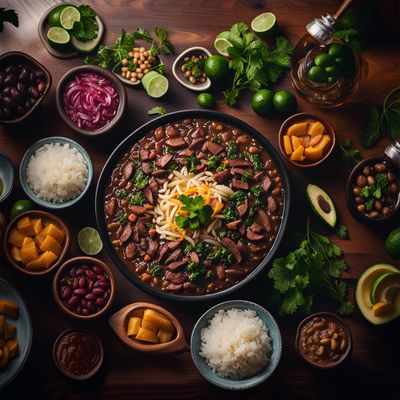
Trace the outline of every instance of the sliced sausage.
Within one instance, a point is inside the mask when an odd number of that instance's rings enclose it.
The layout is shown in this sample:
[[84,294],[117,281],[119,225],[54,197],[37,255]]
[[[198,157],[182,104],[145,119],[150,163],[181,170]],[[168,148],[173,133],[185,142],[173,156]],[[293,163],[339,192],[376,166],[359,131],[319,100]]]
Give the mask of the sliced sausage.
[[125,251],[125,258],[128,260],[133,260],[135,257],[137,252],[136,245],[135,243],[131,242],[125,247],[124,253]]
[[250,256],[249,251],[246,245],[240,240],[237,242],[237,246],[240,252],[244,259],[248,259]]
[[148,240],[148,245],[147,254],[148,254],[153,258],[155,255],[157,251],[159,246],[158,242],[150,238]]
[[152,175],[156,178],[167,178],[168,174],[167,170],[159,169],[154,171],[153,170]]
[[190,144],[188,148],[192,150],[197,150],[205,141],[205,139],[203,138],[199,138],[194,140],[190,143]]
[[266,192],[270,189],[272,182],[268,175],[266,175],[263,179],[261,183],[261,185],[264,191]]
[[155,166],[161,169],[164,169],[168,163],[172,160],[173,156],[172,154],[165,154],[159,158],[155,163]]
[[216,266],[216,271],[217,275],[220,280],[224,280],[225,278],[225,267],[221,264],[220,264]]
[[181,256],[182,252],[182,251],[179,247],[178,249],[174,250],[168,257],[165,262],[165,264],[169,264],[177,260]]
[[139,247],[144,251],[146,251],[148,248],[148,244],[146,238],[144,238],[144,237],[140,239]]
[[166,290],[173,292],[177,292],[181,290],[183,286],[182,284],[176,284],[170,283],[166,288]]
[[231,167],[253,167],[253,165],[250,161],[241,159],[231,159],[233,160],[229,160],[229,164],[227,164]]
[[225,273],[228,278],[240,279],[246,275],[244,271],[240,269],[236,269],[230,268],[232,269],[227,269],[226,268]]
[[263,250],[263,246],[259,244],[254,244],[256,243],[249,242],[247,245],[247,247],[251,253],[257,253],[262,251]]
[[154,205],[154,198],[153,193],[149,187],[147,185],[144,189],[144,195],[149,204]]
[[259,225],[258,223],[254,222],[250,227],[249,229],[254,232],[256,233],[260,233],[264,230],[263,226]]
[[146,174],[150,175],[152,171],[151,170],[151,163],[149,162],[142,162],[141,165],[142,171]]
[[187,148],[180,151],[179,156],[184,157],[189,157],[193,155],[193,151]]
[[170,138],[179,136],[179,129],[172,125],[168,127],[166,133],[169,138],[170,136]]
[[180,246],[181,242],[177,241],[169,241],[171,242],[164,243],[160,248],[159,256],[158,258],[158,262],[161,262],[166,255],[170,252],[175,250]]
[[211,269],[212,264],[212,260],[208,259],[206,259],[203,264],[205,268],[209,269],[210,267]]
[[246,233],[246,238],[252,241],[260,241],[266,237],[263,234],[259,233],[257,233],[251,230],[247,230]]
[[141,161],[149,161],[150,159],[150,151],[145,149],[141,149],[139,153],[140,162]]
[[133,165],[132,163],[128,163],[124,166],[123,171],[123,176],[126,181],[128,181],[130,178],[133,172]]
[[247,182],[243,182],[237,179],[233,178],[232,181],[232,187],[233,189],[244,190],[248,190],[249,188],[249,183]]
[[147,235],[147,229],[145,224],[145,220],[142,218],[140,219],[138,219],[136,226],[137,227],[138,235],[141,237],[146,237]]
[[226,227],[231,230],[236,230],[238,227],[242,222],[242,221],[240,218],[239,220],[233,221],[226,224]]
[[133,226],[133,230],[132,237],[134,242],[137,243],[139,242],[139,236],[138,232],[137,225],[135,225]]
[[235,243],[229,238],[226,237],[221,240],[222,245],[228,249],[231,252],[238,263],[241,263],[242,259],[242,257]]
[[117,200],[114,198],[112,198],[105,206],[105,211],[108,216],[113,217],[116,211],[117,205]]
[[183,272],[173,272],[169,270],[166,270],[165,273],[165,279],[166,279],[175,284],[180,284],[185,282],[186,280],[187,282],[187,274]]
[[260,171],[256,173],[253,178],[254,180],[254,181],[258,182],[262,179],[266,172],[267,171]]
[[243,237],[245,234],[246,228],[246,224],[244,223],[242,223],[239,228],[239,232]]
[[192,292],[194,292],[196,289],[196,287],[193,283],[189,282],[184,282],[183,284],[183,288]]
[[259,208],[257,217],[256,219],[257,223],[258,223],[265,228],[264,229],[268,232],[271,232],[272,230],[271,223],[268,215],[264,210],[260,209]]
[[167,265],[167,268],[174,271],[175,270],[187,264],[188,260],[187,258],[181,260],[173,262]]
[[220,152],[224,150],[224,148],[223,146],[211,141],[208,141],[205,143],[208,150],[210,152],[214,155],[216,155],[220,153]]
[[159,186],[156,180],[154,179],[152,179],[148,185],[149,188],[152,192],[154,197],[156,198],[158,193],[158,186]]
[[141,216],[146,214],[147,210],[145,207],[135,205],[131,205],[130,204],[129,209],[132,213],[136,215]]
[[273,196],[269,196],[267,200],[268,208],[268,210],[272,213],[276,212],[277,211],[279,207],[278,203],[274,197]]
[[198,265],[200,263],[200,259],[197,253],[193,251],[194,252],[189,253],[189,258],[190,256],[191,261]]
[[247,212],[249,206],[248,203],[247,197],[246,196],[245,201],[243,204],[237,206],[236,209],[239,217],[242,218]]
[[231,174],[234,175],[236,174],[242,176],[248,173],[252,173],[250,174],[253,175],[252,170],[246,170],[242,168],[232,168],[231,170]]
[[132,232],[132,228],[130,224],[128,223],[123,230],[121,235],[120,238],[121,242],[124,243],[128,240],[130,239]]
[[186,146],[186,143],[183,137],[175,137],[173,138],[169,138],[165,143],[170,146],[174,148],[182,148]]
[[214,173],[214,178],[217,182],[222,184],[223,183],[226,181],[229,176],[229,170],[225,169],[225,170],[218,172]]

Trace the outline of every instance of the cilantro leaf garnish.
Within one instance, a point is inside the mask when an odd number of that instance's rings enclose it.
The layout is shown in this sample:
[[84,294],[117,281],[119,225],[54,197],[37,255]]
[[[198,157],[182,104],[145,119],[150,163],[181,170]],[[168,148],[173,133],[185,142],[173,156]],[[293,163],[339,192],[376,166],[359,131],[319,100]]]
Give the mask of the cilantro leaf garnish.
[[353,165],[354,165],[361,161],[363,157],[360,151],[352,146],[353,145],[351,140],[350,139],[346,139],[339,145],[342,155],[342,159]]
[[166,108],[163,106],[155,106],[147,111],[147,114],[150,115],[165,115],[167,112]]
[[182,211],[187,211],[188,215],[180,215],[175,218],[175,221],[178,227],[182,229],[189,228],[193,230],[200,229],[204,225],[210,222],[213,211],[212,207],[204,204],[204,200],[202,196],[190,197],[184,195],[180,195],[179,199],[183,204]]
[[0,32],[2,32],[4,28],[4,23],[6,22],[10,23],[16,27],[19,27],[19,19],[17,13],[12,9],[5,10],[7,9],[0,7]]

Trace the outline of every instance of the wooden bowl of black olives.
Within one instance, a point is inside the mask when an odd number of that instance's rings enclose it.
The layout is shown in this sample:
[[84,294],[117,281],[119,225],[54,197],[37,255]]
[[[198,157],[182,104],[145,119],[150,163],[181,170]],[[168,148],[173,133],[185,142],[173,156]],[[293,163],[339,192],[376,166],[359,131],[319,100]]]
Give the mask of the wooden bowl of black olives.
[[15,51],[5,53],[0,56],[0,123],[7,124],[16,124],[22,122],[36,110],[48,93],[51,85],[52,79],[50,73],[43,65],[27,54]]
[[355,166],[350,175],[347,182],[346,197],[347,204],[354,217],[360,222],[373,224],[387,221],[396,215],[400,207],[400,171],[393,163],[381,158],[369,158],[362,161]]

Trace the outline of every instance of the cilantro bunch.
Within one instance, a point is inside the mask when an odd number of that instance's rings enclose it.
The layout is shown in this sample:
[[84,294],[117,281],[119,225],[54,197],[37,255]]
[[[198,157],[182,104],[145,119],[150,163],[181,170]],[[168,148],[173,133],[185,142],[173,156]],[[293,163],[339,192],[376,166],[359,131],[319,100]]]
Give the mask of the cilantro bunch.
[[339,147],[342,155],[342,159],[352,165],[354,165],[361,161],[363,157],[362,156],[361,151],[353,147],[353,142],[349,139],[347,139],[340,143]]
[[338,246],[330,242],[328,238],[311,231],[310,222],[308,218],[306,233],[302,235],[299,247],[284,257],[274,260],[273,265],[268,275],[273,281],[273,286],[276,291],[274,300],[279,304],[279,313],[284,314],[292,314],[296,313],[309,314],[316,296],[328,297],[338,302],[338,313],[345,315],[349,314],[354,310],[354,305],[346,299],[347,284],[340,277],[342,271],[347,270],[348,266],[342,258],[342,251]]
[[234,72],[232,87],[223,92],[224,99],[229,106],[235,105],[242,90],[247,89],[256,91],[263,87],[267,87],[276,82],[290,66],[290,58],[293,48],[289,42],[285,37],[277,37],[274,50],[269,49],[267,43],[257,38],[254,34],[250,32],[248,26],[243,23],[236,23],[231,28],[226,38],[232,45],[227,50],[231,59],[229,66]]
[[96,17],[96,13],[90,6],[86,5],[81,5],[77,8],[80,14],[80,21],[75,21],[71,34],[77,39],[84,42],[97,38],[98,34],[99,27],[97,22],[95,18]]
[[179,195],[179,200],[185,205],[180,209],[188,212],[188,215],[180,215],[175,218],[175,222],[179,228],[184,229],[189,227],[194,230],[198,229],[202,226],[206,224],[211,221],[211,217],[213,210],[211,206],[204,204],[204,200],[202,196],[190,197],[183,195]]

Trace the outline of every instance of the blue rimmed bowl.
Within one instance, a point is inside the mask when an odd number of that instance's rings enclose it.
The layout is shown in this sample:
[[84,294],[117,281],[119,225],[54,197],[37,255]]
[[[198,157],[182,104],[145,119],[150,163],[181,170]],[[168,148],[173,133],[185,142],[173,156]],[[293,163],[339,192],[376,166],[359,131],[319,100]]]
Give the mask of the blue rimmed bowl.
[[[275,320],[269,312],[258,304],[249,301],[241,300],[234,300],[221,303],[211,308],[202,315],[196,323],[192,332],[190,348],[193,360],[199,372],[206,380],[215,385],[224,389],[233,390],[242,390],[254,387],[265,381],[270,377],[277,367],[280,361],[282,350],[282,341],[279,328]],[[232,308],[255,311],[268,330],[268,333],[271,339],[272,349],[267,365],[258,374],[240,380],[236,380],[222,377],[212,370],[207,364],[205,359],[200,355],[201,339],[201,332],[216,313],[220,310],[227,310]]]
[[0,203],[6,200],[12,191],[14,184],[14,167],[12,162],[8,156],[0,150],[0,179],[2,183],[2,189],[0,195]]
[[[85,195],[89,188],[93,177],[93,167],[91,159],[89,155],[83,147],[76,142],[68,138],[55,136],[53,137],[48,137],[37,141],[28,149],[21,160],[19,172],[19,177],[22,188],[26,194],[32,201],[41,206],[48,209],[63,209],[71,206],[77,203]],[[46,144],[50,144],[52,143],[68,144],[72,147],[77,149],[82,155],[86,163],[88,170],[88,178],[84,189],[77,197],[61,203],[57,203],[45,200],[37,196],[27,181],[27,169],[29,161],[32,155],[34,155],[37,150]]]

